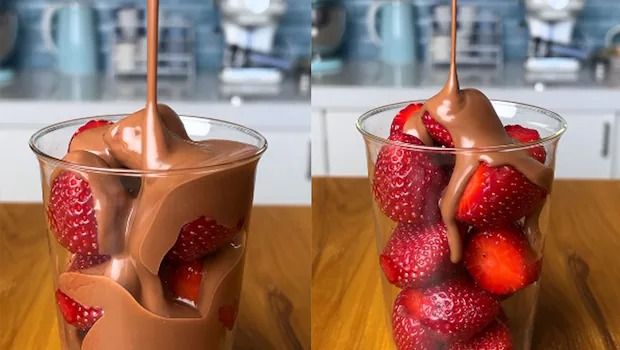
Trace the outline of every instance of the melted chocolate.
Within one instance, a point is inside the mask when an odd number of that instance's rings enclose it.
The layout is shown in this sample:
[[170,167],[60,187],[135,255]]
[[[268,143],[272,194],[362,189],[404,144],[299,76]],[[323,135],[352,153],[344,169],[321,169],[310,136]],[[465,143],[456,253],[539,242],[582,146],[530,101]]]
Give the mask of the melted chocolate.
[[[489,99],[477,89],[460,89],[457,72],[456,51],[457,39],[457,0],[452,0],[452,21],[451,30],[452,38],[450,70],[448,79],[441,91],[426,102],[421,110],[407,121],[404,131],[418,137],[427,145],[432,145],[432,140],[422,122],[422,116],[426,111],[449,131],[456,148],[481,148],[511,144],[514,142],[507,134]],[[527,150],[504,152],[457,152],[453,174],[441,199],[440,206],[443,219],[447,227],[451,256],[451,260],[455,263],[462,259],[462,244],[458,226],[455,218],[458,203],[471,176],[482,161],[493,167],[509,164],[522,173],[533,183],[549,191],[553,178],[553,170],[530,157]],[[539,209],[526,220],[526,232],[538,232],[538,223]]]

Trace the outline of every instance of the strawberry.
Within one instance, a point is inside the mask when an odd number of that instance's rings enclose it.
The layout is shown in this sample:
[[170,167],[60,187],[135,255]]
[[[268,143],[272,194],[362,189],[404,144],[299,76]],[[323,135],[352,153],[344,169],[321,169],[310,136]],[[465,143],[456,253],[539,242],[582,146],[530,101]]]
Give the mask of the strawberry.
[[432,139],[440,145],[446,147],[453,148],[454,144],[453,140],[450,134],[446,128],[438,122],[427,112],[425,112],[422,117],[423,123]]
[[529,214],[543,201],[547,194],[546,190],[529,181],[526,177],[511,166],[506,165],[497,167],[490,167],[485,163],[481,163],[475,171],[465,188],[458,205],[456,217],[460,221],[471,225],[477,228],[496,227],[509,224]]
[[199,299],[203,273],[203,260],[195,260],[191,262],[176,262],[164,260],[159,274],[163,284],[172,295],[175,300],[180,301],[195,307]]
[[[511,138],[519,143],[527,143],[536,141],[540,140],[540,136],[537,130],[526,128],[520,125],[505,125],[505,130]],[[528,149],[528,151],[533,158],[544,164],[546,159],[546,152],[544,146],[539,146]]]
[[[385,145],[381,149],[377,158],[372,185],[372,189],[380,210],[391,219],[395,221],[410,223],[428,221],[432,221],[439,217],[438,203],[441,193],[448,180],[441,168],[432,157],[427,154],[395,145]],[[406,134],[395,134],[390,136],[390,140],[417,145],[422,145],[421,141],[414,136]]]
[[465,341],[456,342],[448,346],[447,350],[512,350],[513,348],[509,329],[506,325],[496,320],[481,332],[473,337]]
[[398,112],[398,113],[394,118],[392,122],[390,131],[390,135],[403,133],[404,126],[409,119],[417,112],[422,108],[423,104],[419,103],[410,104]]
[[441,221],[435,224],[426,225],[399,223],[394,230],[388,242],[380,256],[380,264],[389,282],[401,288],[416,288],[425,286],[436,279],[451,266],[450,254],[445,226]]
[[480,331],[492,321],[498,314],[500,310],[500,304],[493,296],[477,286],[467,278],[453,278],[445,281],[435,286],[425,289],[407,289],[401,293],[404,299],[403,303],[408,311],[436,336],[445,341],[455,341],[467,339]]
[[229,330],[233,329],[237,314],[236,306],[232,305],[223,305],[218,310],[218,318],[220,322],[223,326]]
[[166,256],[172,260],[189,262],[197,259],[214,252],[225,245],[229,243],[243,226],[243,219],[238,223],[237,227],[233,229],[220,225],[213,219],[202,216],[183,226],[175,243]]
[[407,291],[405,290],[400,293],[395,300],[392,315],[392,325],[393,337],[398,350],[434,350],[440,348],[440,344],[430,336],[429,332],[408,310],[405,304]]
[[95,215],[94,201],[90,186],[87,180],[77,173],[69,171],[63,171],[52,182],[47,210],[51,227],[60,245],[72,252],[84,255],[97,255],[98,250],[97,233],[97,223]]
[[90,255],[74,254],[71,260],[69,271],[75,271],[87,269],[104,263],[112,258],[108,255]]
[[517,227],[513,225],[474,233],[467,244],[464,254],[464,265],[479,286],[491,293],[499,295],[509,295],[538,280],[541,263],[532,249],[525,234]]
[[113,122],[106,120],[90,120],[85,124],[80,127],[73,135],[69,143],[70,144],[76,136],[85,131],[91,129],[113,124]]
[[83,331],[90,329],[94,324],[103,314],[103,309],[96,307],[87,307],[80,304],[59,290],[56,290],[56,301],[63,317],[67,323]]

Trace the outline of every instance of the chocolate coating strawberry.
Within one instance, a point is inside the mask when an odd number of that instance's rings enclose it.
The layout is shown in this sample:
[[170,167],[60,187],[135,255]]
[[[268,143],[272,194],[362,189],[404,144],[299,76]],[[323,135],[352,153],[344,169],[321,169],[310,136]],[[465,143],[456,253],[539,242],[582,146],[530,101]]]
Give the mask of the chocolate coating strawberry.
[[429,112],[425,112],[422,117],[423,123],[432,139],[439,145],[451,148],[455,147],[452,137],[447,129],[433,118]]
[[[438,203],[441,193],[448,180],[441,167],[431,155],[421,152],[394,145],[386,145],[381,148],[376,162],[372,187],[375,198],[380,209],[386,216],[395,221],[411,223],[420,222],[431,222],[439,217]],[[405,134],[394,134],[388,139],[414,145],[423,145],[417,137]]]
[[103,309],[96,307],[87,307],[80,304],[59,290],[56,290],[56,301],[58,306],[65,321],[69,324],[83,331],[90,329],[94,324],[103,314]]
[[113,122],[106,120],[91,120],[86,123],[80,127],[78,129],[73,135],[70,142],[68,143],[70,144],[76,136],[87,130],[109,125],[113,124]]
[[387,244],[380,255],[380,261],[381,267],[388,281],[400,288],[416,287],[423,287],[434,281],[451,267],[450,254],[445,225],[440,221],[435,224],[428,225],[399,223],[394,230]]

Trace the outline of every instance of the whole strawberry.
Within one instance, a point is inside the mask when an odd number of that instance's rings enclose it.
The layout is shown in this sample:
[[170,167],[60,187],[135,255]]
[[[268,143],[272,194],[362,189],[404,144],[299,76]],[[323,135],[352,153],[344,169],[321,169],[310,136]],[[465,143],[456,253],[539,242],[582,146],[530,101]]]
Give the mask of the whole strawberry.
[[499,295],[509,295],[538,280],[540,272],[540,261],[531,247],[526,236],[519,227],[510,224],[510,226],[477,232],[472,235],[464,251],[464,265],[478,285],[491,293]]
[[512,350],[513,347],[509,330],[506,325],[499,321],[495,321],[480,333],[467,340],[453,343],[449,345],[447,350]]
[[401,288],[416,288],[426,286],[439,277],[451,267],[450,254],[445,225],[441,221],[428,225],[399,223],[394,230],[387,244],[380,255],[381,268],[389,282]]
[[84,270],[104,263],[110,260],[112,256],[106,255],[90,255],[74,254],[71,260],[70,264],[69,271],[73,271]]
[[438,144],[445,147],[454,148],[454,143],[452,137],[446,128],[438,122],[432,117],[430,113],[425,112],[422,117],[423,123],[432,139]]
[[420,322],[408,310],[407,306],[405,305],[406,299],[404,295],[406,291],[404,291],[399,294],[394,303],[392,315],[392,330],[394,341],[398,350],[435,350],[440,348],[440,344],[429,335],[429,331],[425,329]]
[[[432,222],[439,217],[438,203],[441,193],[448,180],[441,167],[431,155],[421,152],[394,145],[384,145],[378,155],[374,171],[374,178],[372,184],[372,189],[379,208],[386,216],[395,221],[411,223]],[[423,145],[417,137],[405,134],[394,134],[388,139],[414,145]]]
[[500,310],[500,303],[490,294],[478,287],[468,279],[460,277],[447,280],[435,286],[425,289],[407,289],[402,292],[403,302],[408,312],[417,319],[436,336],[445,341],[451,342],[467,339],[483,329],[496,318]]
[[[519,143],[527,143],[536,141],[540,140],[540,135],[537,130],[526,128],[520,125],[506,125],[505,128],[506,133],[513,139]],[[533,158],[544,164],[546,159],[546,149],[542,146],[538,146],[528,149],[528,151]]]
[[47,209],[50,225],[60,245],[72,252],[84,255],[97,255],[98,251],[97,232],[97,223],[95,215],[94,202],[90,185],[87,180],[77,173],[70,171],[64,171],[54,178],[50,191],[49,201]]
[[178,238],[174,245],[167,254],[167,258],[171,260],[189,262],[203,257],[214,252],[232,241],[243,225],[242,219],[235,228],[230,228],[220,225],[215,220],[205,216],[201,216],[195,220],[184,225],[181,229]]
[[390,135],[403,133],[404,126],[408,120],[414,116],[424,105],[420,103],[412,103],[407,106],[398,112],[398,114],[394,118],[392,124],[391,123]]
[[160,269],[159,275],[163,285],[174,300],[188,304],[195,307],[199,300],[203,274],[203,261],[200,259],[189,262],[173,262],[168,260],[164,260]]
[[96,307],[87,307],[80,304],[59,290],[56,290],[56,302],[65,321],[69,324],[81,330],[85,331],[91,328],[94,324],[103,314],[103,309]]

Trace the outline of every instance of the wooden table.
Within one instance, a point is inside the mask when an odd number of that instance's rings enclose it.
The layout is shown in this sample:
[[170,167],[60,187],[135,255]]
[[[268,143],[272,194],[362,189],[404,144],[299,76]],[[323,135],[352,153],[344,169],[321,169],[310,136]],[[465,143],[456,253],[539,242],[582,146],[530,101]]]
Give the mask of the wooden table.
[[[551,231],[547,238],[538,311],[535,326],[533,349],[550,350],[615,350],[620,348],[620,182],[586,181],[558,181],[554,186],[551,209]],[[312,344],[314,349],[390,349],[391,338],[387,330],[381,296],[380,275],[374,237],[374,227],[368,183],[366,179],[344,179],[320,178],[313,181]]]
[[[310,349],[310,281],[311,209],[300,207],[255,207],[250,226],[250,237],[239,321],[239,331],[235,349]],[[55,350],[60,348],[50,270],[42,207],[38,205],[0,205],[0,350]]]

